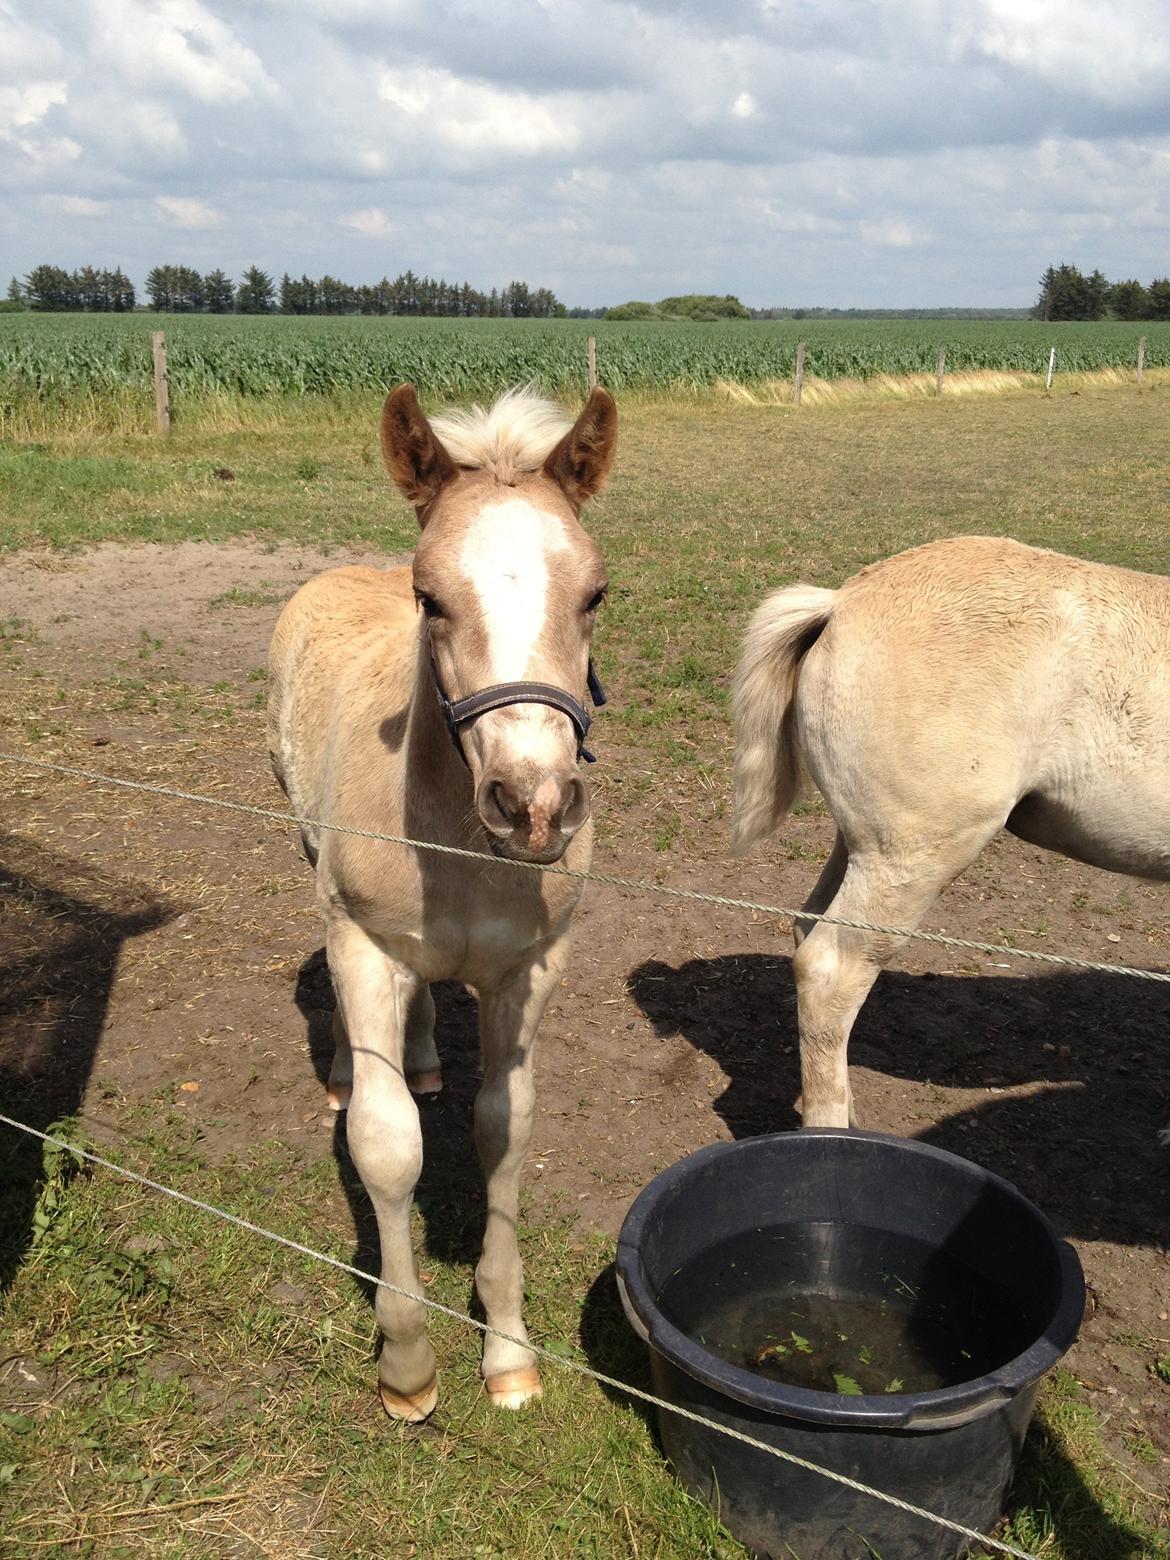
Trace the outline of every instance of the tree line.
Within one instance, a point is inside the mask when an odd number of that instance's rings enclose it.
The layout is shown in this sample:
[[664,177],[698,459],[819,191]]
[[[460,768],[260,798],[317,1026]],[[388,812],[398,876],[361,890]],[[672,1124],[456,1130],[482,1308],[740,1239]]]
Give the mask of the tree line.
[[[408,271],[370,285],[353,285],[331,276],[294,278],[285,272],[279,283],[258,267],[248,267],[238,285],[220,269],[203,274],[186,265],[156,265],[145,278],[146,308],[167,313],[334,315],[342,314],[522,318],[563,317],[567,311],[551,291],[515,281],[486,293],[467,283],[455,284]],[[8,304],[37,311],[130,312],[138,306],[134,285],[120,268],[112,271],[86,267],[70,272],[53,265],[38,265],[21,281],[14,277],[8,287]]]
[[23,284],[15,277],[10,281],[7,294],[9,304],[33,309],[84,312],[130,312],[137,306],[134,285],[121,269],[111,270],[86,267],[70,272],[54,266],[39,265],[26,276]]
[[1041,277],[1039,297],[1031,312],[1034,318],[1046,321],[1098,320],[1110,315],[1116,319],[1129,321],[1170,320],[1170,278],[1157,278],[1145,286],[1135,278],[1111,283],[1099,269],[1086,276],[1075,265],[1063,264],[1057,267],[1049,266]]

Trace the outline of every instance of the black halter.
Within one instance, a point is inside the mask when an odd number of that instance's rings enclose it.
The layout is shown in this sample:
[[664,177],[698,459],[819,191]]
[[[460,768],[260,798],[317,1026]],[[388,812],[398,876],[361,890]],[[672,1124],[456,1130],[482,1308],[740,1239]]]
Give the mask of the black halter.
[[[445,693],[434,658],[431,653],[430,665],[442,713],[453,743],[463,762],[467,763],[460,736],[461,725],[486,712],[517,703],[542,703],[560,711],[570,719],[577,734],[577,757],[589,763],[595,762],[595,756],[585,748],[584,743],[591,724],[591,717],[582,704],[566,691],[551,685],[534,682],[517,682],[494,685],[452,702]],[[608,702],[591,658],[588,663],[587,682],[589,697],[596,708]]]

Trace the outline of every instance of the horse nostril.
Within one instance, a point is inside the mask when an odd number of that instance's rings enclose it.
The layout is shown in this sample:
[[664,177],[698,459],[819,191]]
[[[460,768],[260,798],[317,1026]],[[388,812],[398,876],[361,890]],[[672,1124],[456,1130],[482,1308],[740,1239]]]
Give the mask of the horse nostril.
[[587,785],[580,777],[573,777],[565,787],[563,804],[561,814],[561,828],[567,831],[575,831],[586,821],[590,812],[590,799]]
[[486,779],[480,787],[479,810],[484,821],[490,827],[514,830],[524,821],[526,814],[525,806],[516,792],[503,781],[496,779]]

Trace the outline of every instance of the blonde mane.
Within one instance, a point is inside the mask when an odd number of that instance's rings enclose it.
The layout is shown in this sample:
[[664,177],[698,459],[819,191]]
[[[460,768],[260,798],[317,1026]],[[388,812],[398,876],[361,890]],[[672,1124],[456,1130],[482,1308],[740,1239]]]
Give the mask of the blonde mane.
[[513,485],[522,473],[539,470],[557,443],[572,428],[571,420],[559,405],[536,394],[531,384],[508,390],[486,409],[478,405],[449,411],[431,418],[431,426],[457,465],[489,471],[503,485]]

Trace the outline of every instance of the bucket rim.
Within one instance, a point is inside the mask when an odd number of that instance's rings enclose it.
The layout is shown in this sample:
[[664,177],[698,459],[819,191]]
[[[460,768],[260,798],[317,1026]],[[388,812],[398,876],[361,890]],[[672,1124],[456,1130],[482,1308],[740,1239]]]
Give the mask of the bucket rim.
[[[631,1204],[619,1233],[615,1263],[619,1294],[629,1322],[651,1347],[688,1375],[730,1399],[770,1415],[841,1427],[930,1431],[968,1423],[995,1411],[1037,1382],[1069,1350],[1079,1331],[1085,1304],[1085,1285],[1080,1258],[1070,1243],[1059,1236],[1048,1217],[1011,1182],[971,1160],[932,1145],[890,1134],[851,1128],[809,1128],[712,1143],[682,1158],[650,1180]],[[718,1358],[666,1318],[643,1274],[640,1249],[644,1229],[660,1201],[704,1165],[743,1153],[764,1142],[836,1140],[876,1144],[962,1168],[1001,1190],[1036,1220],[1037,1233],[1049,1239],[1060,1264],[1060,1300],[1042,1333],[1023,1351],[989,1373],[948,1387],[915,1393],[846,1396],[787,1385]]]

